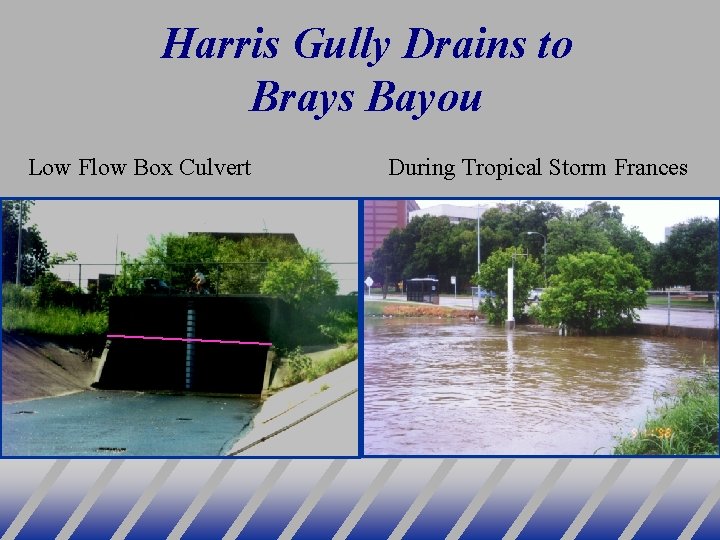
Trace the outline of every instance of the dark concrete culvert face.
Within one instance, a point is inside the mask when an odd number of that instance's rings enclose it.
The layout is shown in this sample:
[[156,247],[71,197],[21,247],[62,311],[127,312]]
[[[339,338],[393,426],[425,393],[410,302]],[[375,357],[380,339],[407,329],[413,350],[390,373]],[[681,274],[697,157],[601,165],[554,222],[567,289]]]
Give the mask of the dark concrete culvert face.
[[175,420],[182,421],[190,421],[193,419],[184,417],[180,417]]
[[13,413],[14,414],[36,414],[36,411],[26,410],[21,410]]

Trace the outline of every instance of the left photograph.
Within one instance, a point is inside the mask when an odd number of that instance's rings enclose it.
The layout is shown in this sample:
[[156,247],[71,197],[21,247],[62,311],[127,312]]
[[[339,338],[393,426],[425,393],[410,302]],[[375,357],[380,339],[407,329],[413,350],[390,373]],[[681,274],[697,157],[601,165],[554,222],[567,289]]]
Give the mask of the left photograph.
[[358,202],[342,200],[3,200],[2,211],[2,456],[97,457],[154,456],[172,457],[263,456],[355,456],[359,455],[358,417]]

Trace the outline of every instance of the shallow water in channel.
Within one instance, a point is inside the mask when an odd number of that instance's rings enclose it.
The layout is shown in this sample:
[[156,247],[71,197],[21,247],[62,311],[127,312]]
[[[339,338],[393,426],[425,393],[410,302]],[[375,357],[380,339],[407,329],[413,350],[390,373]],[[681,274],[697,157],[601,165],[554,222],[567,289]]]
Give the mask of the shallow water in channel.
[[3,404],[2,421],[2,442],[3,456],[215,456],[224,454],[250,428],[254,415],[260,410],[260,401],[256,399],[192,395],[172,395],[125,391],[88,391],[66,396]]

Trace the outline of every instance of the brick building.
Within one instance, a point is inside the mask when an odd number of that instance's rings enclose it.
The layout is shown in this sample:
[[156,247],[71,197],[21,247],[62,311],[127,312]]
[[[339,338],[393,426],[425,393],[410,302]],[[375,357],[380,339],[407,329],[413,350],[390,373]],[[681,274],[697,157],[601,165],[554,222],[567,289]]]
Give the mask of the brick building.
[[366,263],[372,259],[373,252],[382,245],[383,241],[393,228],[403,228],[408,224],[410,217],[410,212],[420,208],[415,200],[364,200],[364,259]]

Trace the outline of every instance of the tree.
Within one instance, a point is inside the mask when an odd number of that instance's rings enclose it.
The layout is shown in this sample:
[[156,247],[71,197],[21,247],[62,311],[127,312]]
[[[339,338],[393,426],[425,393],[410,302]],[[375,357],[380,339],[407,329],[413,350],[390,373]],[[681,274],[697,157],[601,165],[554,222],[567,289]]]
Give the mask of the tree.
[[217,277],[213,278],[210,273],[217,268],[213,263],[217,259],[218,245],[218,240],[206,234],[193,234],[185,236],[172,234],[162,236],[159,241],[151,236],[149,246],[144,257],[144,262],[150,269],[155,268],[153,277],[164,277],[168,284],[180,289],[188,287],[197,269],[207,276],[208,282],[205,286],[211,288],[217,288]]
[[562,256],[557,261],[558,272],[550,278],[550,287],[544,291],[540,308],[540,320],[546,325],[566,324],[568,328],[585,333],[609,333],[632,325],[638,317],[634,310],[646,307],[646,291],[651,283],[642,276],[639,268],[634,264],[632,254],[622,254],[612,247],[607,253],[587,252]]
[[196,269],[207,276],[209,290],[222,294],[259,294],[265,282],[268,270],[286,272],[290,270],[278,270],[279,263],[287,262],[289,267],[301,263],[300,268],[310,271],[305,266],[314,255],[322,264],[317,263],[318,277],[325,279],[319,267],[326,264],[320,257],[304,250],[299,244],[272,235],[244,238],[239,241],[228,238],[217,239],[207,234],[192,234],[187,236],[168,234],[158,238],[149,236],[149,244],[144,254],[134,259],[122,254],[120,275],[115,281],[114,294],[131,294],[141,292],[144,278],[159,278],[177,290],[186,290]]
[[548,231],[548,222],[563,215],[562,206],[546,201],[523,201],[518,203],[502,204],[485,212],[481,219],[483,252],[490,254],[498,248],[505,248],[513,246],[522,246],[537,259],[541,258],[543,254],[543,244],[535,239],[528,237],[526,233],[531,231],[539,233],[547,237]]
[[113,289],[115,294],[123,294],[136,293],[142,290],[142,279],[147,278],[153,278],[162,279],[171,286],[183,290],[188,287],[196,269],[206,273],[215,268],[214,262],[216,258],[217,248],[217,241],[208,235],[195,235],[183,236],[175,234],[162,235],[159,239],[153,236],[149,236],[149,244],[144,254],[135,259],[128,257],[126,253],[121,253],[121,269],[120,274],[114,283]]
[[541,267],[533,257],[527,256],[516,248],[509,248],[502,250],[495,250],[482,265],[479,274],[475,274],[473,281],[481,287],[495,294],[494,297],[488,296],[481,305],[482,312],[487,314],[489,323],[500,324],[505,320],[507,312],[508,274],[508,268],[514,267],[513,292],[513,315],[516,320],[520,320],[523,315],[529,292],[534,287],[538,286],[542,281]]
[[688,286],[693,290],[716,290],[718,285],[718,219],[702,218],[698,217],[689,220],[674,227],[665,242],[657,247],[652,263],[652,277],[656,287]]
[[386,286],[405,279],[434,275],[439,279],[441,290],[453,291],[449,276],[456,276],[459,290],[468,286],[476,267],[477,245],[476,222],[473,220],[452,224],[447,217],[442,217],[425,215],[413,218],[406,228],[392,230],[382,244],[373,254],[373,259],[367,267],[367,273],[376,281]]
[[16,273],[18,238],[18,230],[22,229],[21,264],[20,283],[27,285],[31,284],[49,268],[47,247],[36,225],[28,226],[30,210],[34,204],[34,201],[21,201],[3,200],[2,205],[2,272],[3,280],[12,282],[16,281]]
[[635,264],[640,268],[644,276],[649,278],[653,246],[636,227],[626,227],[622,220],[623,216],[618,206],[612,206],[602,201],[594,201],[584,210],[569,211],[548,223],[548,258],[547,262],[548,274],[556,273],[557,269],[556,262],[561,256],[588,251],[606,253],[613,247],[621,253],[629,253],[633,255]]
[[260,293],[279,297],[296,307],[304,304],[314,304],[322,299],[337,295],[338,283],[325,260],[316,252],[309,249],[304,249],[302,255],[290,259],[273,261],[269,263],[265,277],[260,288]]
[[405,266],[405,277],[424,277],[428,275],[435,275],[439,281],[441,288],[448,290],[451,275],[455,275],[459,268],[458,226],[451,224],[447,217],[423,216],[413,219],[407,229],[410,234],[417,230],[418,236],[410,259]]
[[303,255],[302,247],[281,237],[264,236],[244,238],[240,242],[225,238],[219,241],[217,249],[218,273],[218,291],[223,294],[259,293],[268,265],[272,261],[278,261],[292,259]]
[[567,212],[560,218],[549,224],[548,245],[548,274],[554,274],[557,270],[557,260],[566,255],[588,251],[603,253],[607,251],[613,246],[602,229],[588,219],[583,219],[574,212]]
[[395,283],[400,281],[406,276],[405,271],[405,266],[412,255],[412,248],[407,241],[408,235],[403,232],[403,230],[397,228],[392,230],[384,240],[381,246],[375,250],[372,261],[368,266],[368,274],[372,276],[374,280],[382,283],[383,298],[386,298],[388,289],[389,282]]

